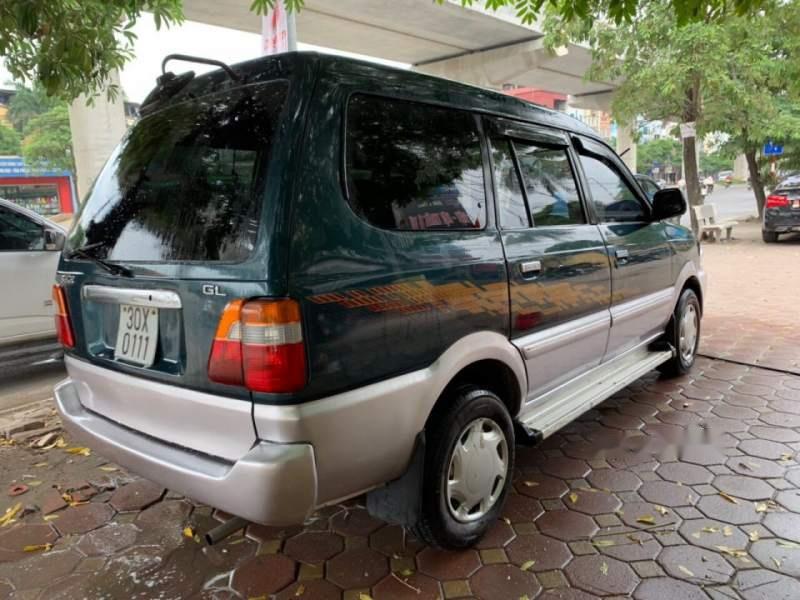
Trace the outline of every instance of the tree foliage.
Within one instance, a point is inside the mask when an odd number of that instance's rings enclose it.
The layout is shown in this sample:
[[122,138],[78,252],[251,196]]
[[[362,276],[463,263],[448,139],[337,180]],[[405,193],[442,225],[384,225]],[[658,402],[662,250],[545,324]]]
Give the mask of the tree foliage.
[[43,114],[32,118],[27,124],[22,147],[23,156],[27,164],[34,168],[44,168],[75,171],[72,152],[71,135],[67,105],[62,103]]
[[23,133],[28,122],[32,118],[48,111],[63,102],[56,98],[47,95],[41,85],[35,84],[30,88],[18,83],[15,87],[15,93],[9,104],[9,110],[8,117],[14,127],[19,133]]
[[18,132],[13,128],[0,121],[0,155],[18,155],[20,151],[21,141]]
[[649,170],[655,165],[661,166],[669,164],[679,167],[681,163],[681,144],[678,140],[671,138],[660,138],[639,144],[637,148],[638,162],[641,168]]

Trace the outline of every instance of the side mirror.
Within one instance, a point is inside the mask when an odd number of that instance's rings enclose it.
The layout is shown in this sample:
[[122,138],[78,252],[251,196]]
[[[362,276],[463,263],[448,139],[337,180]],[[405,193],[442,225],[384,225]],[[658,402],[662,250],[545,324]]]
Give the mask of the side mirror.
[[50,251],[60,251],[64,248],[66,236],[63,232],[51,229],[45,229],[44,233],[45,237],[45,250]]
[[687,204],[683,193],[677,188],[666,188],[658,190],[653,196],[652,205],[653,221],[659,221],[682,215],[687,211]]

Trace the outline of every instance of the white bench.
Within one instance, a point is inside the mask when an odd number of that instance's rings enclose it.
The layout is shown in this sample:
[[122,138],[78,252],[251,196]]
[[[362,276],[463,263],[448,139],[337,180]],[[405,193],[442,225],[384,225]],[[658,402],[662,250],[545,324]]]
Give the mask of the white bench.
[[717,216],[715,204],[710,203],[693,207],[698,226],[701,240],[709,236],[713,241],[722,240],[722,231],[726,230],[726,240],[730,240],[732,236],[732,228],[739,223],[732,221],[719,221]]

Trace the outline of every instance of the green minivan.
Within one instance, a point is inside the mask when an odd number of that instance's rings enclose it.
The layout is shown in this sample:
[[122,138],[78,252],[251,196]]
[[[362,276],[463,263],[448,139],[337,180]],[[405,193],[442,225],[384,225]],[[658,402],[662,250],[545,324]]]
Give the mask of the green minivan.
[[665,188],[649,200],[621,160],[593,131],[570,117],[497,93],[403,70],[315,53],[287,53],[216,70],[201,76],[165,73],[141,108],[142,119],[128,132],[98,177],[67,240],[53,292],[69,378],[56,387],[56,400],[66,428],[104,456],[156,482],[245,519],[278,526],[303,522],[321,508],[364,493],[371,514],[405,525],[430,544],[452,548],[473,545],[499,515],[512,481],[516,444],[535,444],[653,368],[674,376],[691,368],[698,345],[704,278],[697,241],[689,230],[666,220],[686,210],[682,193]]

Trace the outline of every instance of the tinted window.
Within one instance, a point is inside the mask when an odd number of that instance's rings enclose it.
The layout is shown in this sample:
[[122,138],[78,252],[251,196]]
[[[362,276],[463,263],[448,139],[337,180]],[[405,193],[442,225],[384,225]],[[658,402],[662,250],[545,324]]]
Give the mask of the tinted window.
[[265,169],[287,88],[286,82],[275,82],[257,88],[247,87],[203,97],[164,109],[140,121],[116,150],[99,176],[70,240],[70,246],[93,245],[90,251],[99,257],[131,261],[240,261],[249,256],[254,247],[262,198]]
[[354,210],[371,223],[382,228],[404,230],[484,228],[486,217],[484,184],[479,137],[475,120],[470,113],[409,102],[356,94],[348,105],[346,155],[349,198]]
[[511,152],[510,141],[502,138],[492,140],[492,158],[495,186],[496,200],[499,212],[501,226],[506,229],[525,228],[530,226],[527,210],[518,175]]
[[4,207],[0,207],[0,251],[13,251],[44,250],[44,230],[43,226],[20,214]]
[[655,183],[648,179],[643,178],[639,178],[638,181],[643,189],[648,199],[652,200],[655,194],[659,189],[659,188]]
[[616,169],[599,158],[593,156],[581,155],[581,162],[588,184],[597,216],[600,222],[622,222],[641,221],[646,219],[646,212],[635,194]]
[[553,149],[515,141],[514,144],[519,162],[532,220],[534,226],[581,224],[585,222],[583,211],[577,189],[577,185],[570,165],[566,149]]

